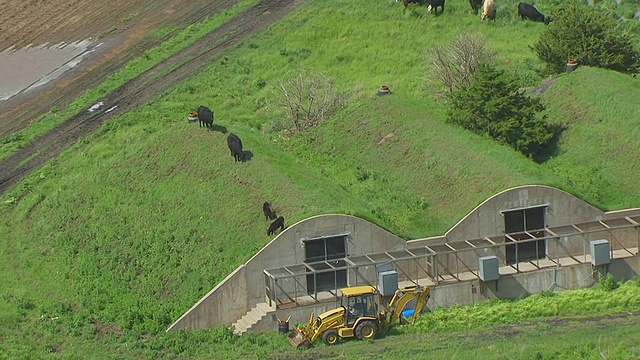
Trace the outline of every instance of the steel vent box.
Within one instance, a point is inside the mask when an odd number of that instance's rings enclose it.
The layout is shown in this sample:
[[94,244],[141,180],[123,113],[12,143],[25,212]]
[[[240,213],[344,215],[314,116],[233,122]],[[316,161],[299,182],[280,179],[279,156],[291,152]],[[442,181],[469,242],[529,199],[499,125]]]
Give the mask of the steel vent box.
[[499,271],[498,258],[495,256],[486,256],[484,257],[479,257],[479,276],[480,280],[485,281],[489,281],[498,280],[500,276]]
[[398,288],[398,273],[394,269],[390,271],[379,272],[379,289],[380,293],[384,296],[388,296],[393,295]]
[[590,247],[591,261],[592,265],[601,265],[610,263],[610,245],[608,240],[602,239],[598,240],[590,241]]

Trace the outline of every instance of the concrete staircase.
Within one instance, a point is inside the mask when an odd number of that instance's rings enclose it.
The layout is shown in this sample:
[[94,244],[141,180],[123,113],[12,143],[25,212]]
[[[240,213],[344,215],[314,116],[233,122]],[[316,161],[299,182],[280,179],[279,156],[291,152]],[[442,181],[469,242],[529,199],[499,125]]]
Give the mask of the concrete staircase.
[[250,330],[255,325],[260,322],[263,318],[270,314],[275,313],[275,309],[271,308],[265,303],[259,303],[240,319],[236,322],[231,325],[234,327],[234,334],[238,335],[242,335]]

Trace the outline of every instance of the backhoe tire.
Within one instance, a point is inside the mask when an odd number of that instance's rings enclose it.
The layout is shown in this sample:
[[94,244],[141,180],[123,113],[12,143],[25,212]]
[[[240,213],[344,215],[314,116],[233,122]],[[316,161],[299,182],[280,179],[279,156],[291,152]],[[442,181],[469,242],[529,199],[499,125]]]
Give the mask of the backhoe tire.
[[327,345],[336,345],[339,339],[338,333],[335,329],[331,329],[326,331],[322,334],[322,338],[323,342]]
[[376,336],[377,332],[377,326],[375,322],[371,321],[363,321],[356,327],[355,332],[355,337],[360,340],[365,339],[372,339]]

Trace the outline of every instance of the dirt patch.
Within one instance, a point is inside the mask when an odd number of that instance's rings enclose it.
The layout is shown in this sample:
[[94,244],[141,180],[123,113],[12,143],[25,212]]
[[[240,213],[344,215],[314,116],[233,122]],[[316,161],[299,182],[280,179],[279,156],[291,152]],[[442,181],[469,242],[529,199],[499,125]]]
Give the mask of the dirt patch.
[[66,73],[54,83],[18,97],[0,103],[0,136],[5,136],[26,127],[40,116],[53,108],[62,108],[80,94],[102,82],[105,78],[148,49],[167,39],[148,36],[156,29],[173,25],[178,29],[216,14],[236,4],[239,0],[223,0],[217,1],[197,0],[189,1],[187,7],[179,0],[146,1],[138,0],[115,0],[107,2],[84,0],[53,0],[49,1],[15,1],[4,4],[0,10],[0,33],[4,34],[0,42],[0,51],[10,48],[21,49],[30,44],[37,47],[46,44],[71,43],[91,38],[103,43],[100,50],[85,60],[73,70]]
[[[100,100],[104,102],[103,109],[113,109],[113,111],[82,111],[23,148],[0,164],[0,194],[5,192],[8,188],[55,156],[82,136],[92,133],[116,115],[129,111],[147,102],[176,84],[196,74],[230,48],[247,37],[259,32],[286,15],[299,4],[299,0],[265,0],[247,10],[188,48],[120,87]],[[109,75],[146,50],[164,41],[146,36],[155,28],[172,23],[190,24],[216,14],[236,4],[234,0],[204,1],[196,0],[186,6],[180,1],[132,2],[141,13],[139,23],[105,40],[109,44],[108,49],[82,66],[82,70],[75,70],[40,90],[12,98],[0,105],[0,136],[6,135],[24,127],[54,107],[62,107],[87,89],[95,87]],[[112,23],[121,23],[122,16],[128,16],[134,8],[126,5],[129,1],[115,0],[108,10],[96,3],[94,11],[110,18]],[[81,21],[85,27],[81,38],[92,32],[108,27],[108,23],[94,24],[73,12],[65,15],[68,22]],[[62,7],[72,3],[78,6],[84,1],[62,1],[53,1]],[[29,31],[26,27],[22,36],[10,35],[14,39],[26,39]],[[46,35],[38,32],[33,38],[41,39]],[[119,11],[113,11],[112,6],[122,4]],[[149,10],[140,4],[154,4]],[[53,33],[51,41],[58,40]],[[0,23],[2,30],[7,26]],[[157,76],[165,70],[162,77]]]
[[[555,328],[559,332],[566,332],[574,328],[582,328],[586,326],[603,329],[622,323],[633,322],[637,321],[637,317],[640,316],[640,312],[625,312],[616,314],[588,317],[552,319],[534,322],[501,326],[495,328],[493,333],[497,336],[511,338],[529,330],[529,329],[542,326],[548,326],[547,331],[554,331]],[[481,337],[487,337],[484,333]],[[575,324],[574,327],[570,325]]]
[[392,137],[395,136],[396,132],[395,130],[390,133],[386,135],[380,140],[375,144],[380,145],[381,145],[391,140]]
[[592,117],[593,111],[591,111],[591,105],[586,103],[578,102],[567,102],[561,106],[561,109],[565,115],[566,123],[566,127],[571,127],[575,123],[587,121],[595,121],[589,118]]
[[96,329],[96,335],[99,340],[101,340],[106,337],[112,334],[119,338],[125,333],[120,328],[117,323],[112,323],[102,322],[95,318],[92,321]]
[[531,91],[532,94],[541,95],[545,93],[550,87],[552,84],[556,82],[559,78],[557,77],[552,79],[551,79],[538,86]]

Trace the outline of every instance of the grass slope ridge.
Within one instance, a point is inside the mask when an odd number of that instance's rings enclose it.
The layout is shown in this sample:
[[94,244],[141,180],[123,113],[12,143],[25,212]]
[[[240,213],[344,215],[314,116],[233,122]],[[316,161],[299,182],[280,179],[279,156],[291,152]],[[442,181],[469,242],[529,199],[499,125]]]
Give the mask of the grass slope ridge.
[[[3,198],[0,228],[0,336],[3,342],[0,357],[25,358],[54,356],[137,357],[191,357],[209,358],[270,356],[275,351],[296,358],[285,338],[272,334],[234,338],[228,328],[192,332],[164,333],[165,328],[230,272],[270,241],[260,204],[268,200],[290,225],[309,216],[327,213],[345,213],[363,217],[408,239],[441,234],[487,197],[512,186],[536,183],[551,185],[580,195],[601,208],[637,206],[639,198],[630,168],[638,168],[638,157],[611,157],[614,141],[595,148],[588,139],[601,129],[600,136],[621,137],[631,153],[638,153],[638,141],[628,134],[636,127],[636,110],[604,87],[626,88],[630,100],[640,98],[636,79],[606,71],[582,68],[554,83],[545,95],[551,119],[564,124],[568,114],[574,114],[557,157],[539,166],[512,150],[445,123],[446,106],[425,90],[423,49],[453,39],[460,27],[483,33],[504,62],[517,69],[532,86],[541,80],[535,71],[541,66],[527,48],[508,40],[519,35],[525,44],[535,42],[538,26],[518,20],[507,10],[516,3],[504,3],[504,16],[489,24],[480,22],[464,4],[451,4],[443,16],[427,17],[422,7],[402,12],[402,6],[391,2],[308,1],[289,17],[239,47],[193,79],[179,85],[139,110],[120,116],[40,170]],[[345,89],[360,83],[365,90],[347,109],[318,127],[285,141],[277,134],[263,133],[275,116],[263,108],[271,87],[295,67],[324,71]],[[247,163],[233,163],[222,132],[209,132],[185,121],[185,115],[202,103],[216,111],[216,123],[239,135],[253,156]],[[591,160],[603,157],[601,179],[583,181],[593,165],[579,156],[589,151]],[[385,82],[395,94],[376,97],[375,90]],[[611,126],[594,127],[600,113],[606,114]],[[586,89],[609,94],[598,102]],[[424,36],[426,30],[441,36]]]
[[640,142],[637,137],[640,133],[640,108],[637,104],[640,97],[640,80],[613,71],[595,68],[581,67],[569,76],[563,76],[544,94],[543,98],[547,104],[550,121],[566,124],[568,128],[561,138],[559,154],[545,164],[545,168],[561,177],[566,187],[585,200],[606,210],[634,207],[638,207],[640,203],[640,195],[637,190],[640,185],[640,178],[636,175],[640,169]]

